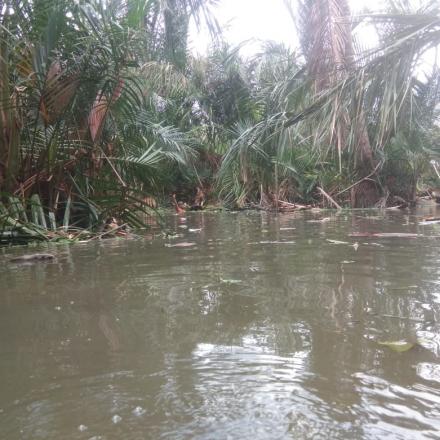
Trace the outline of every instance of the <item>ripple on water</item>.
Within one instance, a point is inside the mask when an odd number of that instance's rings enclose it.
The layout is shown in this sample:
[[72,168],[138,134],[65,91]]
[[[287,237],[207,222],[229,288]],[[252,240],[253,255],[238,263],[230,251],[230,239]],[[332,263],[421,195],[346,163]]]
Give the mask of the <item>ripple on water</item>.
[[[63,255],[56,264],[28,266],[19,270],[0,265],[0,438],[28,440],[85,439],[245,439],[419,439],[440,438],[440,330],[439,325],[440,247],[429,235],[435,235],[435,226],[425,226],[422,237],[350,237],[351,232],[420,233],[412,213],[386,215],[375,218],[358,211],[334,216],[324,224],[306,222],[318,218],[311,213],[275,216],[256,212],[214,215],[209,213],[187,214],[187,229],[177,229],[178,218],[169,218],[170,230],[179,230],[179,237],[144,242],[119,240],[62,248]],[[396,353],[377,345],[377,341],[407,339],[415,334],[422,342],[407,353]],[[184,243],[183,249],[164,246]]]
[[365,424],[367,438],[373,438],[378,435],[396,439],[420,438],[424,436],[428,438],[436,438],[440,430],[440,395],[437,388],[419,384],[409,387],[404,387],[389,382],[376,376],[363,373],[358,373],[353,376],[359,381],[357,386],[362,402],[356,407],[356,411],[366,417]]

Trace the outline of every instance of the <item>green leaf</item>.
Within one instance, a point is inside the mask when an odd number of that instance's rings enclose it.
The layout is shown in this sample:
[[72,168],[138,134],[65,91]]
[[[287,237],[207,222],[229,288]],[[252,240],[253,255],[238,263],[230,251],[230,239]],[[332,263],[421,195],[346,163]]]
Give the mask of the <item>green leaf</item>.
[[220,278],[221,283],[227,284],[231,284],[231,285],[235,284],[239,284],[242,283],[242,280],[234,279],[226,279]]
[[392,350],[400,353],[408,351],[418,344],[415,342],[411,342],[404,340],[399,340],[397,341],[382,341],[384,342],[378,341],[379,346],[380,345],[385,346],[391,349]]

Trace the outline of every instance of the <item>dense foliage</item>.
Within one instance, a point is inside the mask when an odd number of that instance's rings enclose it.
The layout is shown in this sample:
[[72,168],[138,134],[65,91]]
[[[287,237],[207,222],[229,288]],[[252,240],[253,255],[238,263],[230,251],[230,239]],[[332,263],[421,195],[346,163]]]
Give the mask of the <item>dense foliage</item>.
[[[413,203],[423,177],[427,186],[436,184],[429,172],[438,150],[440,78],[437,64],[422,74],[421,61],[434,58],[440,41],[440,13],[434,1],[413,12],[395,2],[384,11],[350,20],[347,0],[304,0],[291,9],[301,35],[301,49],[296,53],[278,44],[269,43],[252,59],[243,59],[238,48],[231,48],[223,41],[212,12],[218,0],[10,0],[0,3],[0,180],[2,225],[9,231],[34,226],[34,235],[42,236],[41,227],[97,229],[111,216],[134,226],[146,225],[146,215],[152,215],[158,204],[167,205],[173,192],[191,204],[196,194],[232,206],[278,208],[280,200],[292,203],[323,203],[321,188],[343,206],[387,205],[394,197]],[[190,20],[207,24],[214,38],[210,54],[199,58],[192,56],[187,43]],[[379,35],[375,48],[361,49],[355,30],[367,25]]]

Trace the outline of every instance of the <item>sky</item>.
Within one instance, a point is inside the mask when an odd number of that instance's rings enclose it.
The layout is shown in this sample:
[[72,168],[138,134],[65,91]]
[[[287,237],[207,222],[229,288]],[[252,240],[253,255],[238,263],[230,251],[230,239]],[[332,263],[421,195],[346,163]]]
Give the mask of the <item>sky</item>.
[[[215,16],[223,30],[225,39],[233,46],[247,42],[240,47],[240,53],[247,58],[259,52],[262,41],[271,40],[277,42],[281,42],[293,49],[300,47],[294,20],[285,4],[285,0],[219,0],[219,6],[213,10]],[[207,53],[210,43],[210,37],[207,29],[198,29],[192,22],[190,34],[190,46],[194,54],[202,55]],[[379,12],[384,6],[384,0],[348,0],[352,15],[360,14],[367,9],[371,12]],[[433,67],[439,60],[438,55],[433,47],[419,60],[416,70],[416,74],[421,80],[426,73],[432,72]],[[364,49],[376,46],[377,42],[377,35],[374,29],[365,26],[357,29],[357,38]],[[409,0],[416,9],[421,7],[427,0]],[[293,6],[297,0],[290,0]]]
[[[293,48],[298,47],[298,39],[295,24],[285,5],[285,0],[220,0],[220,4],[214,10],[217,20],[224,31],[225,39],[233,45],[237,45],[248,40],[252,40],[243,46],[241,51],[245,56],[258,52],[260,45],[257,40],[271,40],[284,43]],[[194,53],[205,54],[209,45],[209,37],[206,29],[197,30],[193,23],[190,42]],[[352,13],[356,13],[367,7],[378,10],[381,4],[381,0],[349,0]]]
[[[273,40],[293,47],[297,45],[297,38],[295,32],[295,26],[284,4],[284,0],[220,0],[220,4],[215,10],[215,15],[224,33],[225,39],[233,45],[237,45],[243,42],[251,39],[256,41],[246,43],[242,50],[246,54],[257,53],[259,45],[257,40]],[[205,29],[202,29],[200,33],[193,29],[191,43],[193,50],[197,53],[205,53],[209,42],[209,38]]]

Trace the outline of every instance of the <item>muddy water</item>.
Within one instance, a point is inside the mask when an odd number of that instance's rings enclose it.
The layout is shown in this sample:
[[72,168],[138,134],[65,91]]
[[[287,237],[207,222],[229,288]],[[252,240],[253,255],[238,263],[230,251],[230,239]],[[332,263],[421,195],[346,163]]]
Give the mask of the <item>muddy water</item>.
[[[0,277],[0,439],[278,439],[282,438],[387,439],[440,438],[440,225],[420,225],[421,214],[356,211],[351,213],[279,215],[253,212],[235,214],[193,213],[184,221],[172,215],[168,228],[181,236],[151,241],[110,240],[48,249],[57,255],[57,261],[22,265],[7,262],[28,249],[1,250]],[[377,342],[411,340],[421,343],[401,354]],[[349,237],[354,232],[417,233],[418,237]],[[328,217],[322,223],[311,221]]]

